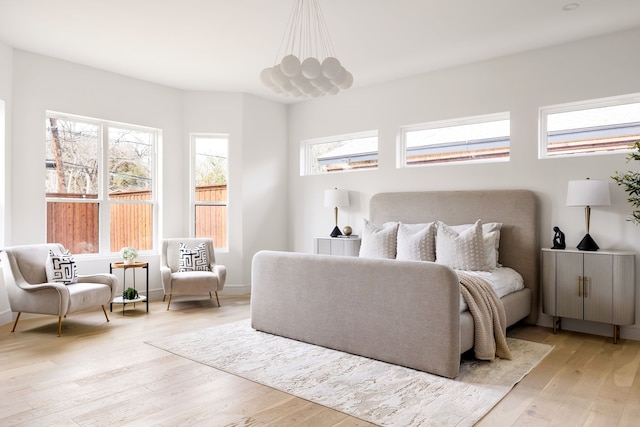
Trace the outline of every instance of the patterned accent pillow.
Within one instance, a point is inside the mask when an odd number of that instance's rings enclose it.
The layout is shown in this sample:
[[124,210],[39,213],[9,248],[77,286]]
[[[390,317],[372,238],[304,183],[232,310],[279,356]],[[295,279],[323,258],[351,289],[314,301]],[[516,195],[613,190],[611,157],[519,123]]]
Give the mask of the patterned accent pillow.
[[397,222],[386,223],[381,227],[375,225],[365,219],[360,248],[359,256],[369,258],[385,258],[394,259],[396,256],[396,242],[398,226]]
[[45,266],[47,279],[48,282],[55,282],[62,283],[66,285],[76,283],[78,278],[77,271],[77,267],[74,259],[68,250],[61,254],[57,254],[50,250]]
[[419,224],[410,224],[400,223],[397,235],[397,252],[396,259],[401,260],[430,261],[433,262],[436,258],[435,244],[436,232],[436,226],[434,222]]
[[449,226],[442,222],[438,222],[436,240],[436,262],[442,264],[446,265],[454,269],[474,271],[487,271],[487,267],[484,248],[482,224],[479,219],[473,226],[459,233]]
[[179,265],[178,272],[197,271],[210,271],[207,254],[207,251],[205,243],[199,243],[193,250],[183,243],[179,243],[179,248],[180,252],[179,259]]
[[[501,266],[498,261],[499,259],[499,253],[500,233],[503,223],[495,222],[482,223],[483,236],[485,247],[485,254],[487,266],[490,270]],[[449,226],[459,233],[468,228],[473,227],[474,224],[462,224],[464,225]],[[490,252],[492,243],[494,247],[493,253]]]

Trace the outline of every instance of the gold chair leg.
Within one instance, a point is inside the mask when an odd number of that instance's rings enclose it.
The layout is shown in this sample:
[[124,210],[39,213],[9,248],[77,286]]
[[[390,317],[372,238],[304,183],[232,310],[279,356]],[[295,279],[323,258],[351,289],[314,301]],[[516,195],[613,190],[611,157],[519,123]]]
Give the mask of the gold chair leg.
[[18,312],[17,316],[12,329],[11,332],[15,332],[16,327],[21,314],[21,312]]
[[215,293],[218,306],[220,307],[221,306],[220,303],[217,291]]
[[103,304],[102,307],[104,314],[106,318],[106,321],[108,322],[111,320],[108,317],[106,310]]
[[162,301],[164,302],[166,298],[166,294],[163,295],[163,300]]
[[209,291],[210,299],[214,298],[213,297],[211,291]]
[[60,316],[59,315],[58,328],[58,337],[62,336],[61,335],[62,318],[64,317]]
[[167,312],[169,309],[172,297],[172,294],[169,294],[169,298],[167,306]]

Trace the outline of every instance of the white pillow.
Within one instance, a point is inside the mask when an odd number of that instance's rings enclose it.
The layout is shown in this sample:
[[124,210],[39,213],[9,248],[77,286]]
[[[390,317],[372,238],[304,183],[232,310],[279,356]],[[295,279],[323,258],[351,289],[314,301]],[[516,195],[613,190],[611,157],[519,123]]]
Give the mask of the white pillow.
[[359,256],[369,258],[387,258],[392,259],[396,258],[396,242],[398,226],[398,222],[385,223],[382,228],[371,223],[365,218],[363,231],[361,239],[361,244]]
[[[489,239],[484,241],[486,242],[488,248],[492,242],[494,246],[494,251],[493,255],[489,250],[484,251],[487,258],[487,264],[492,269],[496,267],[500,267],[499,260],[499,254],[500,232],[503,223],[495,222],[482,223],[482,227],[485,239],[489,235]],[[455,231],[460,232],[475,225],[473,224],[464,224],[462,225],[449,226],[455,230]]]
[[207,251],[205,243],[199,243],[193,250],[183,243],[179,243],[179,249],[180,253],[179,258],[179,265],[178,272],[197,271],[210,271],[207,255]]
[[474,225],[460,232],[442,222],[438,221],[436,240],[436,262],[442,264],[446,265],[454,269],[476,271],[487,271],[487,266],[484,247],[482,224],[479,219]]
[[435,244],[436,226],[434,222],[419,224],[410,224],[400,223],[398,228],[397,237],[397,252],[396,259],[401,260],[430,261],[435,261]]
[[487,271],[492,270],[500,266],[497,261],[498,252],[497,248],[499,239],[500,231],[492,231],[488,233],[483,233],[483,241],[485,256],[485,263]]
[[78,278],[77,271],[77,267],[74,259],[68,250],[61,254],[57,254],[50,250],[45,267],[47,279],[47,282],[58,282],[66,285],[69,284],[76,283]]

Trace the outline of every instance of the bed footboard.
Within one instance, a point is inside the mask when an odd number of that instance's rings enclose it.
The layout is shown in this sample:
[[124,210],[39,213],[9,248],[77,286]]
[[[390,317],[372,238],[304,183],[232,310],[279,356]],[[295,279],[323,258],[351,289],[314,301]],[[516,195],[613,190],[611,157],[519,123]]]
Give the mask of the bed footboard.
[[455,272],[449,268],[438,264],[283,252],[261,251],[253,257],[252,268],[251,323],[258,330],[451,378],[457,375],[460,362],[460,286]]

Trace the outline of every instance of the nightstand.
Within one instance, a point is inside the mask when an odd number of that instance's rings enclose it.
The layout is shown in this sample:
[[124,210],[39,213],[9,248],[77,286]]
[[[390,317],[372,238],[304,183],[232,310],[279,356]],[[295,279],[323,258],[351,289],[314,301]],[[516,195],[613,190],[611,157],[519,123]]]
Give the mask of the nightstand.
[[542,295],[543,313],[553,316],[553,328],[555,334],[559,328],[562,317],[608,323],[613,325],[613,342],[617,343],[620,332],[620,325],[631,325],[635,323],[635,254],[631,252],[611,251],[600,251],[556,250],[544,248],[542,252]]
[[314,253],[317,254],[338,255],[343,256],[358,256],[360,248],[361,241],[360,237],[338,237],[334,238],[330,237],[316,237],[314,240]]

